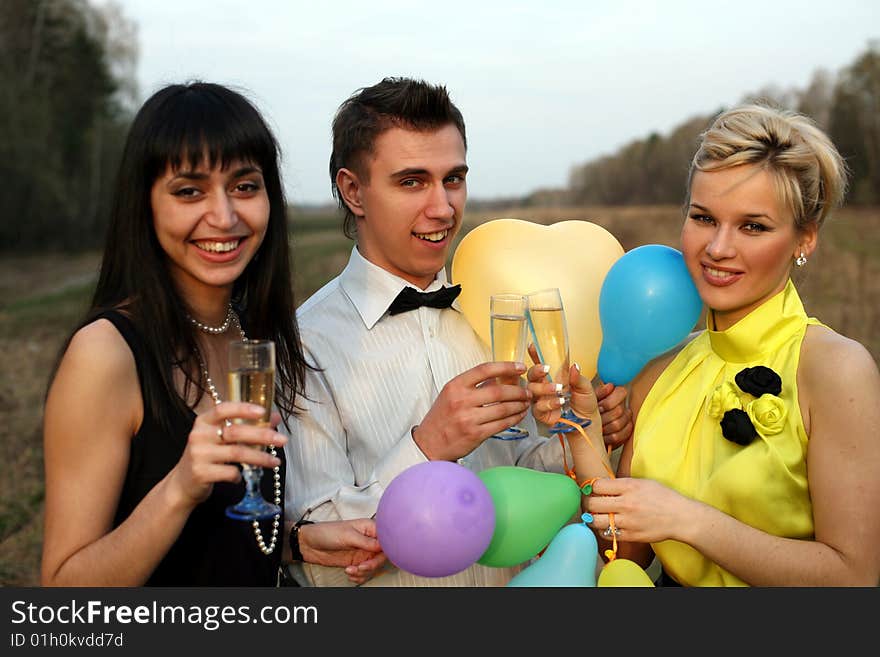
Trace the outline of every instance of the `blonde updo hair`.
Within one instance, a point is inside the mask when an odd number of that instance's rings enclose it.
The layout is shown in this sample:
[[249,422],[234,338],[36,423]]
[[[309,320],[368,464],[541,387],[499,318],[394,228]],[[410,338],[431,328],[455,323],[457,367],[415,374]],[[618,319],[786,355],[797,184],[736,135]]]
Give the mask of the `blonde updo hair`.
[[770,172],[775,180],[780,202],[792,212],[796,227],[799,231],[812,224],[820,228],[833,209],[842,204],[847,182],[847,168],[839,152],[826,134],[809,118],[798,113],[756,104],[747,104],[723,112],[701,136],[700,146],[691,163],[687,189],[689,198],[693,176],[696,171],[716,171],[744,164],[756,164]]

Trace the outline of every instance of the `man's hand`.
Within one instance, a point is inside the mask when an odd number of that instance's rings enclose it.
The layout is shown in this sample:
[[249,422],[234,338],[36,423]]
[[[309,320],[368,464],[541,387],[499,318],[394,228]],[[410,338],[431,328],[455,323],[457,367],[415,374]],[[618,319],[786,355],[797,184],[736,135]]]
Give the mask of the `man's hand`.
[[[422,422],[413,432],[413,439],[429,460],[443,460],[454,461],[468,454],[490,436],[521,421],[528,412],[530,393],[518,384],[518,378],[525,370],[525,364],[509,362],[492,362],[479,365],[450,380],[445,386]],[[499,383],[497,379],[513,381],[517,383]]]
[[324,566],[343,567],[350,580],[356,584],[361,584],[370,579],[385,562],[386,558],[376,537],[375,520],[364,518],[345,521],[328,521],[302,525],[299,530],[300,550],[305,562]]

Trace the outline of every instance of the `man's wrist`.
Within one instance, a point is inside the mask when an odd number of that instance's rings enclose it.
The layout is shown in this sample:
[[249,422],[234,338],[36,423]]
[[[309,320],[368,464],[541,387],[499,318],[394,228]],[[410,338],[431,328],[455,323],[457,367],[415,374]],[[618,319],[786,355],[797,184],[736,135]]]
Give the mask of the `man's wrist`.
[[410,434],[415,445],[422,453],[426,458],[428,460],[435,460],[430,453],[427,445],[422,442],[417,436],[417,431],[421,425],[415,425],[410,429]]
[[303,562],[304,560],[301,549],[300,542],[300,530],[304,525],[313,524],[315,523],[313,521],[305,520],[300,520],[293,525],[290,531],[288,538],[291,554],[291,560],[296,561]]

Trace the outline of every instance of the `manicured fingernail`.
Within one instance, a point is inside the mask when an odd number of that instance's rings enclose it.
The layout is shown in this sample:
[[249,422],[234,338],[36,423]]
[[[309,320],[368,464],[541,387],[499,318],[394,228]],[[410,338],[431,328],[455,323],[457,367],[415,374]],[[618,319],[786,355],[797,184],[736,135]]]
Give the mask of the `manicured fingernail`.
[[541,366],[542,371],[546,374],[549,373],[550,369],[550,366],[546,364],[545,364]]
[[515,362],[515,367],[516,371],[521,372],[519,373],[525,372],[527,368],[526,367],[524,363],[518,362],[516,364]]
[[593,517],[590,513],[586,512],[584,513],[583,513],[581,517],[582,521],[586,524],[594,522],[593,521]]
[[579,373],[581,370],[581,369],[578,363],[576,362],[575,361],[574,366],[577,370]]
[[562,392],[563,386],[561,383],[556,383],[555,386],[555,391],[557,394]]

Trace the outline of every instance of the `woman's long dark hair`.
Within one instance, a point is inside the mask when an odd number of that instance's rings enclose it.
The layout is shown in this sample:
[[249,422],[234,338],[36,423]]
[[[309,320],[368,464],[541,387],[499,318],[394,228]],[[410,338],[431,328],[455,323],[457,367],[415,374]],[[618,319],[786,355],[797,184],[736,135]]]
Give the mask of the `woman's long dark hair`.
[[[295,400],[302,387],[306,367],[296,322],[285,199],[278,166],[279,146],[258,110],[243,95],[217,84],[196,82],[166,86],[149,98],[135,116],[126,141],[116,183],[100,275],[89,310],[80,328],[110,308],[125,310],[146,344],[147,357],[155,364],[142,372],[144,401],[152,406],[144,409],[165,424],[168,409],[161,407],[161,399],[172,398],[185,413],[192,385],[206,395],[199,364],[200,353],[194,328],[185,316],[188,311],[171,278],[165,256],[155,233],[150,197],[154,181],[170,167],[209,165],[224,168],[237,159],[260,166],[270,204],[269,222],[263,243],[233,287],[233,301],[241,316],[249,338],[272,339],[276,344],[276,402],[286,422],[296,411]],[[172,372],[178,366],[186,376],[183,400],[175,387]]]

